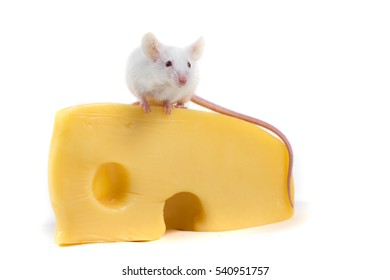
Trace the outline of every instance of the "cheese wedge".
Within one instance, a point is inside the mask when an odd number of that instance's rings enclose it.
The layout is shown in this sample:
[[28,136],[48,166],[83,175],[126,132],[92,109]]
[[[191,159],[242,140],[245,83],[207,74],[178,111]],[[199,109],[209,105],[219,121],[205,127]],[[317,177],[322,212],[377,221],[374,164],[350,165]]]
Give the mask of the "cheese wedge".
[[[293,214],[287,187],[288,153],[284,144],[277,138],[261,128],[237,119],[213,113],[192,110],[176,109],[169,115],[164,114],[162,107],[152,107],[152,113],[146,115],[138,106],[117,104],[92,104],[71,107],[57,112],[49,156],[49,183],[50,197],[56,218],[55,242],[62,245],[95,242],[152,240],[160,238],[168,228],[197,231],[219,231],[237,229],[273,223],[290,218]],[[291,181],[291,195],[293,197],[293,185]]]

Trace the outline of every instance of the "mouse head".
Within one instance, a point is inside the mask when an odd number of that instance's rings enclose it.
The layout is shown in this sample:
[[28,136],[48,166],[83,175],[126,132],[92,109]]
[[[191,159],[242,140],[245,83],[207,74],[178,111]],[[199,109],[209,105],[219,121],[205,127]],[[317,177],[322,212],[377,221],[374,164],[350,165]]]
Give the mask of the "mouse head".
[[189,46],[184,48],[180,48],[163,45],[152,33],[148,33],[143,36],[141,47],[146,57],[152,61],[159,72],[165,78],[174,86],[181,87],[194,83],[197,79],[197,62],[200,58],[202,54],[204,46],[204,42],[203,38],[200,38],[195,42]]

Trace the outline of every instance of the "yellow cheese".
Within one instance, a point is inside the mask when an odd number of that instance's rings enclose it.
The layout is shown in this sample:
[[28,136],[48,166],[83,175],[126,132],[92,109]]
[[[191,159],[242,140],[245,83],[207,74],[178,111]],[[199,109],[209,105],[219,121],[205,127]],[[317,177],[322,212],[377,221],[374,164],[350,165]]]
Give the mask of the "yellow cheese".
[[[49,182],[50,196],[56,219],[55,241],[61,245],[94,242],[151,240],[160,238],[167,228],[198,231],[222,231],[256,226],[286,220],[294,214],[289,201],[287,185],[288,153],[284,144],[277,138],[259,127],[234,118],[212,113],[192,110],[176,109],[169,115],[164,114],[162,107],[152,107],[152,113],[146,115],[138,106],[115,104],[93,104],[71,107],[58,112],[56,116],[49,159]],[[293,187],[291,183],[291,196],[293,196]]]

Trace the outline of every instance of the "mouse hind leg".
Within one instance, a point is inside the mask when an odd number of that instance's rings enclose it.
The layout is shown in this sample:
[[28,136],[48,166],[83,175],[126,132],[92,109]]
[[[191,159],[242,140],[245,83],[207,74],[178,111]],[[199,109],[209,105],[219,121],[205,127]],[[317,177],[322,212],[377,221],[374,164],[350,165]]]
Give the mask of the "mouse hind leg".
[[190,101],[193,94],[190,95],[186,96],[178,100],[175,105],[175,108],[185,109],[189,108],[184,104]]
[[187,109],[187,106],[185,106],[185,103],[181,101],[178,101],[174,106],[175,108],[186,109]]

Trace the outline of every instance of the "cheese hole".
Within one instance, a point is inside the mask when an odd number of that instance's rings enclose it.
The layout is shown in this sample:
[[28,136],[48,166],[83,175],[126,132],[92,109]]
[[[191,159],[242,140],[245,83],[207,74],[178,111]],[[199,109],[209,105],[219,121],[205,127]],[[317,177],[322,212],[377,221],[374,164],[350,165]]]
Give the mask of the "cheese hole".
[[203,211],[202,210],[201,203],[198,197],[191,193],[187,192],[182,192],[174,195],[166,200],[164,208],[164,217],[166,229],[174,229],[190,231],[194,231],[195,222],[200,219]]
[[129,177],[126,168],[119,164],[112,162],[108,162],[110,163],[105,163],[99,166],[95,175],[93,182],[93,193],[96,199],[103,205],[110,208],[116,209],[120,209],[126,207],[128,201],[128,197],[130,193],[129,186]]

